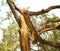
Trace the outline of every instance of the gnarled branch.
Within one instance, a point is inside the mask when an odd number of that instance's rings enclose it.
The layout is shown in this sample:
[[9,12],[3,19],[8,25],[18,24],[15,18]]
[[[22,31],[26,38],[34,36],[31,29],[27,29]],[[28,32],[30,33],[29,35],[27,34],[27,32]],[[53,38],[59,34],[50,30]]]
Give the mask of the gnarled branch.
[[51,6],[46,9],[43,9],[40,11],[35,12],[29,11],[29,15],[31,16],[35,15],[39,15],[44,13],[48,13],[50,11],[54,9],[60,8],[60,5],[54,5],[56,6]]

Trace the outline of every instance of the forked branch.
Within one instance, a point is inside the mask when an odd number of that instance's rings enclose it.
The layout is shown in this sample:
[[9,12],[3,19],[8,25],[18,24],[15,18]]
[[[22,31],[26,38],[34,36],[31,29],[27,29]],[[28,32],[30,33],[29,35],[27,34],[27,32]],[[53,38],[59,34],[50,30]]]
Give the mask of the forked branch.
[[[35,39],[39,42],[44,44],[48,44],[48,45],[56,47],[60,47],[60,43],[55,43],[48,41],[45,40],[40,37],[37,33],[37,32],[32,24],[30,20],[30,16],[35,15],[44,14],[42,13],[47,13],[53,9],[60,8],[60,5],[52,6],[51,6],[44,10],[44,9],[40,11],[36,12],[33,12],[23,9],[22,10],[16,7],[16,5],[9,0],[10,1],[7,0],[8,3],[15,17],[16,20],[17,17],[16,10],[23,15],[25,22],[28,27],[32,33],[33,34],[34,34]],[[51,25],[47,25],[48,26],[46,28],[43,29],[39,32],[42,33],[49,30],[53,29],[53,26]],[[60,23],[58,24],[55,23],[55,28],[59,26],[60,24]],[[18,24],[20,25],[19,22]],[[50,26],[52,27],[48,27],[49,26]],[[11,6],[12,4],[12,8]],[[14,9],[14,10],[13,11],[13,9]],[[17,22],[18,22],[18,21],[17,20]]]

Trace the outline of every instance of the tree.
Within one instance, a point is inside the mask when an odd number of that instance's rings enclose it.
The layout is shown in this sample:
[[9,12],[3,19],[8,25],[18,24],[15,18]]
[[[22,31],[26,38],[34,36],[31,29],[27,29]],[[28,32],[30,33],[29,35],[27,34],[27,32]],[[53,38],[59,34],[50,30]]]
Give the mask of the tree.
[[[14,16],[14,17],[16,20],[17,23],[18,23],[19,26],[19,30],[18,29],[19,37],[20,37],[20,47],[21,47],[21,51],[30,51],[33,50],[33,51],[36,51],[36,50],[33,49],[33,48],[31,48],[31,44],[36,44],[38,48],[38,50],[37,51],[40,51],[40,50],[43,51],[44,50],[44,51],[55,51],[55,48],[57,48],[57,51],[59,51],[60,49],[59,49],[60,48],[60,42],[58,42],[58,40],[59,38],[57,37],[58,36],[58,33],[57,32],[59,32],[60,30],[59,29],[60,29],[60,19],[56,17],[53,13],[54,18],[51,19],[51,18],[48,18],[48,16],[47,16],[48,14],[45,14],[45,13],[48,13],[49,11],[53,10],[53,9],[60,8],[60,5],[51,6],[44,10],[43,8],[41,11],[38,11],[38,12],[31,12],[31,11],[28,11],[28,8],[23,8],[23,9],[21,9],[16,6],[15,3],[12,1],[11,0],[7,0],[7,2]],[[36,26],[38,24],[37,21],[34,19],[34,16],[35,16],[35,18],[38,18],[39,15],[41,20],[42,20],[42,23],[40,22],[40,24],[38,26]],[[45,39],[43,39],[40,35],[42,35],[42,33],[46,35],[47,32],[48,38],[45,37]],[[49,34],[48,31],[52,31],[53,33],[50,33],[50,36]],[[19,12],[20,15],[17,14],[17,11]],[[30,16],[32,20],[32,23],[30,19]],[[37,24],[35,25],[34,22]],[[42,47],[41,49],[40,47]],[[52,48],[53,50],[51,50]],[[43,19],[45,19],[43,20]],[[43,25],[41,26],[41,25]],[[10,33],[8,32],[8,33]],[[50,37],[52,37],[50,38]],[[44,49],[42,50],[42,49]],[[31,16],[32,16],[32,17]],[[33,24],[32,24],[33,23]],[[10,28],[9,28],[10,29]],[[11,32],[11,31],[10,32]],[[50,40],[50,41],[49,41]],[[47,49],[48,48],[48,49]]]

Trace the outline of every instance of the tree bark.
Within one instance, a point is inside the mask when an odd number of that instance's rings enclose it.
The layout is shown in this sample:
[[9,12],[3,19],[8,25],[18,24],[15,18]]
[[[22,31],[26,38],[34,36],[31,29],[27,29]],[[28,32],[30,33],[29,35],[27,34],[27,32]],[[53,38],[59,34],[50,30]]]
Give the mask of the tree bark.
[[[35,40],[37,40],[37,42],[43,43],[42,44],[46,44],[46,45],[54,46],[54,47],[60,47],[60,43],[53,43],[53,42],[47,41],[41,38],[38,34],[34,27],[32,24],[30,20],[30,16],[32,16],[32,15],[39,15],[39,14],[47,13],[53,9],[55,9],[55,8],[60,8],[60,5],[52,6],[47,8],[47,9],[44,10],[45,9],[42,10],[37,12],[30,12],[30,11],[23,9],[22,10],[19,8],[16,7],[16,5],[12,2],[10,0],[7,0],[8,3],[10,7],[13,14],[14,14],[14,16],[20,28],[22,29],[19,31],[20,39],[21,39],[21,46],[22,48],[21,48],[22,50],[21,51],[30,51],[29,42],[28,42],[28,28],[30,29],[31,32],[32,32],[32,36],[34,37],[32,39],[35,38]],[[46,27],[45,28],[43,28],[39,31],[41,35],[41,33],[46,32],[46,31],[51,30],[53,29],[53,26],[52,25],[46,25]],[[55,23],[55,28],[58,28],[58,26],[60,27],[60,19],[59,22]],[[18,11],[22,15],[18,16],[16,11]],[[27,28],[27,27],[29,27]]]
[[21,35],[22,47],[22,51],[30,51],[30,46],[29,48],[30,44],[29,46],[28,35],[28,28],[26,24],[23,16],[21,15],[20,14],[21,22]]
[[19,30],[20,39],[21,45],[21,51],[30,51],[30,49],[28,39],[28,33],[27,26],[22,15],[18,16],[18,15],[14,6],[11,0],[7,0],[8,5],[9,5],[12,12],[18,24],[21,29],[21,31]]

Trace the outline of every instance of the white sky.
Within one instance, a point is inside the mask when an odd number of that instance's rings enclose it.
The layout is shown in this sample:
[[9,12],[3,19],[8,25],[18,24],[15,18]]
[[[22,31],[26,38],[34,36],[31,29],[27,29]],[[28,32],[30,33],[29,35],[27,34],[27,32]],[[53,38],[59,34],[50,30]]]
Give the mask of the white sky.
[[60,0],[17,0],[16,3],[21,7],[30,7],[29,10],[35,11],[43,9],[53,5],[60,5]]
[[[29,7],[29,9],[30,11],[39,11],[39,10],[46,9],[48,7],[53,5],[60,5],[60,0],[17,0],[17,1],[15,1],[16,2],[16,4],[18,7]],[[2,9],[2,12],[0,13],[0,16],[6,16],[6,11],[8,11],[9,9],[7,6],[4,6],[4,7],[0,7]],[[57,10],[57,11],[53,11],[58,16],[59,15],[60,16],[60,13],[59,12],[60,12],[60,10]],[[0,40],[2,39],[2,35],[0,35]],[[4,26],[6,26],[6,22]],[[2,34],[0,30],[0,34]],[[1,0],[0,0],[0,3],[1,3]],[[59,11],[59,12],[58,12]],[[4,14],[3,14],[4,13]]]
[[[56,5],[60,5],[60,0],[16,0],[16,2],[15,2],[17,6],[21,8],[25,7],[29,7],[29,11],[37,11],[48,8],[50,6]],[[50,14],[53,13],[58,16],[60,17],[60,9],[58,10],[54,10],[50,12]]]

